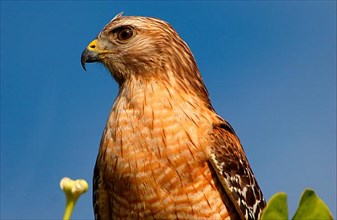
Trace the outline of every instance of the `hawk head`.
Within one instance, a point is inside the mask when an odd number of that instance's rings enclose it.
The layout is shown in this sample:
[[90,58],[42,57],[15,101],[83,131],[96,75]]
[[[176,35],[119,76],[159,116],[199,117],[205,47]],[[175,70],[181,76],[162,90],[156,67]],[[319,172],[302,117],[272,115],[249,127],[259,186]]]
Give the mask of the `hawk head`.
[[178,87],[188,91],[200,97],[207,103],[209,103],[208,94],[200,74],[194,58],[189,48],[174,29],[166,22],[156,18],[133,16],[124,16],[120,13],[111,20],[91,43],[87,47],[83,52],[81,58],[81,62],[84,69],[86,63],[95,62],[101,62],[110,72],[120,86],[126,81],[132,79],[139,79],[143,81],[149,79],[159,80],[168,83],[173,87]]

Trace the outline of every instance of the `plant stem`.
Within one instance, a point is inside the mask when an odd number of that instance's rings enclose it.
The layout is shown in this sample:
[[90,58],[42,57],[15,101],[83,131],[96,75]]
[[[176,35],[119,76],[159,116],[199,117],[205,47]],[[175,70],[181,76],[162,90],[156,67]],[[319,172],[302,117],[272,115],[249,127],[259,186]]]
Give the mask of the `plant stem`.
[[73,198],[70,199],[70,197],[69,199],[67,195],[66,200],[66,206],[64,214],[63,220],[69,220],[73,211],[74,207],[76,203],[77,199]]

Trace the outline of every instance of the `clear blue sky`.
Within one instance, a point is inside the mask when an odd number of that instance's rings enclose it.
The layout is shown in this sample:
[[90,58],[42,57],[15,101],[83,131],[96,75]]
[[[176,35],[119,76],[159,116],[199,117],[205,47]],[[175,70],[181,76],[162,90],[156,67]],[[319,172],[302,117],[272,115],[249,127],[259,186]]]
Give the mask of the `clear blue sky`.
[[[312,187],[328,205],[336,218],[336,1],[330,1],[177,1],[118,1],[1,1],[1,219],[61,219],[64,207],[64,196],[59,187],[59,180],[64,176],[87,179],[90,184],[101,135],[118,89],[116,84],[101,64],[87,64],[87,72],[83,72],[80,62],[81,52],[111,18],[123,10],[126,15],[141,15],[161,18],[171,23],[189,45],[194,54],[210,94],[213,105],[219,114],[230,122],[240,137],[266,199],[276,192],[283,191],[288,194],[291,216],[294,212],[303,189]],[[73,215],[73,219],[92,219],[91,190],[80,199]]]

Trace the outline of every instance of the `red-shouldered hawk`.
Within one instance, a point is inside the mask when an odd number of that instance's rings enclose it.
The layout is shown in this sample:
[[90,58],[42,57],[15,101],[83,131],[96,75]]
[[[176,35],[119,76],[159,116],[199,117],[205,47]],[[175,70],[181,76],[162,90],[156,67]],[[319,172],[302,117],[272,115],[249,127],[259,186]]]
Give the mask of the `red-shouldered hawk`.
[[119,84],[119,92],[111,111],[101,142],[94,172],[93,187],[93,198],[95,219],[143,218],[154,219],[258,219],[265,202],[262,193],[251,169],[239,140],[229,123],[217,115],[211,104],[208,93],[190,49],[169,24],[161,20],[147,17],[125,16],[118,14],[104,28],[82,53],[81,62],[85,69],[85,63],[102,62]]

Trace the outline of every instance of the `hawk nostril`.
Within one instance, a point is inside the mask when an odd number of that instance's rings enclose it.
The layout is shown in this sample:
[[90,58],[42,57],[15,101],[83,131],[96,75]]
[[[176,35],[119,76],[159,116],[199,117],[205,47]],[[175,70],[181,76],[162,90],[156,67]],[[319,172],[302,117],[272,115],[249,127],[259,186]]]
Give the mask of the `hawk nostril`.
[[95,45],[91,45],[90,48],[95,48],[96,46]]

